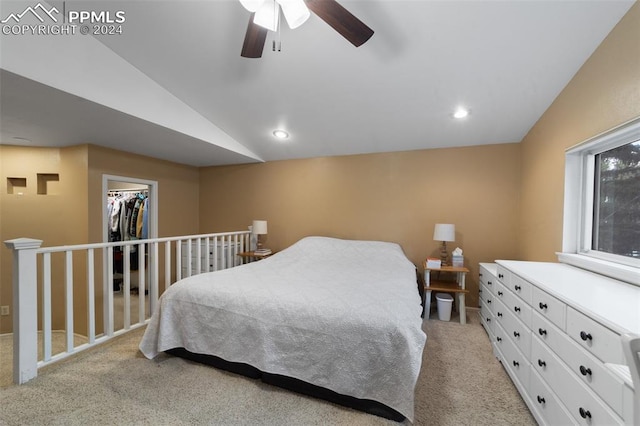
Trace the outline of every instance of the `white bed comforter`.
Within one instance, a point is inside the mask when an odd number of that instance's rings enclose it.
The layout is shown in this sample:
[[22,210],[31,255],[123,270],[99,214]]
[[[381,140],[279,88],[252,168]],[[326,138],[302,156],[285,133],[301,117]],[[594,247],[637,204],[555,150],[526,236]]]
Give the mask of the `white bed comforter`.
[[147,358],[153,358],[160,352],[181,346],[192,352],[215,355],[228,361],[247,363],[265,372],[289,376],[351,396],[378,401],[396,410],[413,422],[414,390],[420,368],[426,336],[422,330],[420,298],[416,286],[415,268],[397,244],[371,241],[353,241],[322,237],[307,237],[267,259],[234,268],[193,276],[175,283],[162,296],[140,344],[140,349]]

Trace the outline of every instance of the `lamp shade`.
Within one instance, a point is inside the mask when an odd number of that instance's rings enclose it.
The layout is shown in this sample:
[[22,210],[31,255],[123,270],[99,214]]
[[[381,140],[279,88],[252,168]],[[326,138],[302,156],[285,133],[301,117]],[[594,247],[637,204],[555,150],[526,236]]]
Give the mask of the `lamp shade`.
[[455,241],[455,224],[443,224],[439,223],[435,225],[433,239],[436,241],[446,241],[450,242]]
[[252,230],[254,234],[259,235],[264,235],[268,233],[267,230],[267,221],[265,220],[254,220],[253,223]]

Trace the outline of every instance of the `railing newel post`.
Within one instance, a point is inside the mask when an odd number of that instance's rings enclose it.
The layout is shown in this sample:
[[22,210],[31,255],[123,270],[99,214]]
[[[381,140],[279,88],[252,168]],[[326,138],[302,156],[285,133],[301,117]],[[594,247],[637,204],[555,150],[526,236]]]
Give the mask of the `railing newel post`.
[[23,384],[37,376],[37,271],[37,250],[42,244],[42,240],[26,238],[20,238],[4,241],[6,247],[13,251],[13,275],[12,279],[13,285],[13,383],[18,384]]

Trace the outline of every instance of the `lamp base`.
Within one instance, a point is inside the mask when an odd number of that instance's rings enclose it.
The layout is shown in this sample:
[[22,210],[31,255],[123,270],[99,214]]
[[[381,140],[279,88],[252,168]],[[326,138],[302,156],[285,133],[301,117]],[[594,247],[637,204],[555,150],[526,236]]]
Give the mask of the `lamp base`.
[[441,261],[441,266],[447,266],[447,260],[448,256],[447,253],[446,242],[444,241],[443,240],[440,251]]

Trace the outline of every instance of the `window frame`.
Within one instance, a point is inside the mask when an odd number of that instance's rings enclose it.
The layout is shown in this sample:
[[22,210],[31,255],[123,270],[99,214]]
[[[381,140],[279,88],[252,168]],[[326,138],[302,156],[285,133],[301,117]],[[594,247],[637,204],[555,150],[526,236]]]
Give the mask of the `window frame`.
[[595,166],[595,155],[640,140],[640,116],[619,126],[565,150],[565,182],[562,253],[558,253],[558,260],[563,263],[567,263],[640,286],[640,260],[598,251],[591,249],[594,212]]

